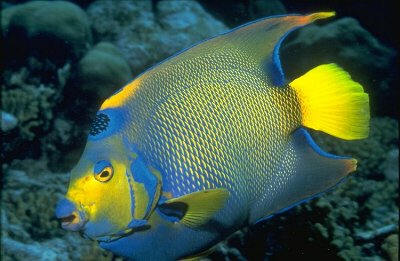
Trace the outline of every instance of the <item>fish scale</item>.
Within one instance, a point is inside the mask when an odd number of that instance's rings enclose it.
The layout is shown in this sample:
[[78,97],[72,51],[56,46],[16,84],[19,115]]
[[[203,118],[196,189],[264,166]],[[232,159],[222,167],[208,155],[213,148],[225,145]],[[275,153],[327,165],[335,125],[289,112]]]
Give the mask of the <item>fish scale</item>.
[[[243,56],[238,55],[228,60],[225,57],[224,70],[218,70],[218,81],[207,81],[203,79],[216,79],[214,75],[202,74],[203,80],[199,82],[193,81],[196,77],[186,72],[179,80],[182,86],[189,86],[172,94],[167,98],[163,97],[145,123],[144,136],[138,143],[150,165],[158,166],[164,171],[163,184],[176,197],[199,190],[227,187],[233,195],[231,203],[238,207],[246,201],[261,198],[263,194],[270,194],[265,189],[270,180],[270,174],[274,174],[272,169],[279,160],[279,154],[270,153],[282,150],[288,134],[301,125],[300,111],[296,96],[290,88],[273,88],[266,86],[263,74],[255,76],[237,68],[237,60],[244,64]],[[180,64],[175,63],[173,70],[168,67],[170,74],[190,68],[185,61]],[[199,155],[200,161],[187,160],[190,155]],[[152,82],[147,83],[145,79],[141,84],[145,88],[152,88]],[[197,63],[200,71],[209,72],[201,67],[202,63],[195,60],[190,63]],[[167,90],[171,88],[167,80],[162,86]],[[200,144],[211,144],[211,147],[205,148]],[[214,55],[214,60],[219,60],[218,55]],[[169,153],[164,153],[167,146]],[[201,129],[195,126],[206,126]],[[144,98],[137,95],[138,100]],[[229,64],[235,65],[230,69]],[[198,138],[193,139],[190,134]]]
[[244,226],[262,220],[311,198],[337,185],[351,172],[355,170],[357,161],[348,157],[335,156],[322,151],[303,127],[313,128],[343,139],[358,139],[368,137],[369,108],[368,97],[361,85],[353,81],[348,73],[335,64],[320,65],[291,82],[286,82],[279,58],[279,47],[286,35],[294,29],[316,20],[333,16],[333,12],[321,12],[308,15],[276,16],[248,24],[192,47],[149,69],[105,101],[100,108],[93,123],[86,147],[77,165],[72,169],[70,184],[66,197],[57,205],[56,214],[65,229],[82,231],[87,237],[98,241],[100,246],[117,254],[135,260],[176,260],[184,258],[195,259],[207,254],[214,245]]

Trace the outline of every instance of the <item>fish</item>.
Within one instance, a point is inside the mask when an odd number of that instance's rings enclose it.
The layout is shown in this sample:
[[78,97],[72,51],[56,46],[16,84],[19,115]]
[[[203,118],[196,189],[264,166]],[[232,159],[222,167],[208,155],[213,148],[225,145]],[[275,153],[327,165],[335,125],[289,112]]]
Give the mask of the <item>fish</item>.
[[313,140],[306,128],[324,132],[340,139],[353,140],[367,138],[369,131],[369,97],[360,84],[353,80],[347,72],[335,63],[322,64],[308,71],[293,81],[286,80],[279,56],[280,45],[290,32],[317,20],[333,17],[335,12],[318,12],[306,15],[284,15],[265,18],[243,25],[191,47],[148,69],[103,102],[92,123],[86,145],[80,159],[71,171],[68,192],[56,205],[55,214],[64,229],[81,232],[85,238],[97,241],[100,247],[132,260],[192,260],[208,254],[217,244],[244,227],[257,223],[330,190],[345,180],[350,172],[356,171],[357,160],[351,157],[333,155],[322,150]]

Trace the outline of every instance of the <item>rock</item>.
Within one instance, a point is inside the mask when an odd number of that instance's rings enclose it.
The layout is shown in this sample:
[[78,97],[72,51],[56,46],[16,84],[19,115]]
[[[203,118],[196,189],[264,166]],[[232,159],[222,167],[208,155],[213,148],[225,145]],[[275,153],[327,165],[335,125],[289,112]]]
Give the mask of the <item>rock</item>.
[[4,45],[6,51],[7,57],[11,59],[17,57],[23,61],[30,53],[44,57],[49,57],[64,60],[71,57],[79,57],[85,52],[92,41],[92,37],[89,22],[85,13],[81,8],[72,3],[64,1],[33,1],[9,7],[1,11],[2,19],[2,27],[3,35],[6,40]]
[[80,61],[78,65],[78,82],[80,90],[90,96],[94,104],[99,105],[107,98],[113,94],[117,90],[127,83],[132,77],[131,71],[128,63],[124,58],[121,53],[113,44],[106,42],[100,42],[89,51]]
[[229,1],[224,2],[212,0],[199,0],[199,3],[205,7],[211,14],[220,19],[230,27],[235,27],[244,23],[248,22],[264,17],[275,15],[280,15],[288,13],[284,5],[281,1],[277,0],[267,0],[269,1],[261,0],[233,1]]
[[353,18],[343,18],[336,21],[329,22],[325,25],[321,26],[315,24],[307,26],[299,30],[298,33],[290,37],[282,47],[281,52],[282,64],[288,79],[292,79],[296,78],[317,65],[334,62],[338,64],[348,71],[354,80],[358,81],[363,85],[366,92],[370,94],[371,106],[371,112],[380,114],[391,115],[397,113],[393,109],[396,103],[393,79],[395,79],[394,67],[395,57],[395,51],[383,45],[372,35],[367,31]]
[[210,15],[195,1],[185,1],[181,2],[173,1],[156,1],[155,3],[150,1],[96,1],[89,6],[87,11],[96,39],[104,41],[109,41],[117,46],[129,63],[134,74],[138,74],[148,67],[187,47],[216,34],[226,31],[227,27],[222,23],[215,19]]

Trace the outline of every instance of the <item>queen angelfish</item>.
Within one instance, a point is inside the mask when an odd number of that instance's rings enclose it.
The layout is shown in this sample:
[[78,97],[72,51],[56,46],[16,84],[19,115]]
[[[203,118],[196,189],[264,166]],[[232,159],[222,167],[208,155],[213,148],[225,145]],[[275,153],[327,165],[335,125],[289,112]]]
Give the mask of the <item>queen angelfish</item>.
[[317,20],[334,16],[332,11],[306,15],[275,16],[249,23],[189,48],[144,72],[105,101],[94,119],[85,149],[77,165],[72,169],[68,193],[57,205],[56,213],[64,229],[82,232],[85,237],[98,241],[101,247],[133,260],[174,260],[194,258],[207,254],[208,250],[239,229],[255,223],[324,192],[341,182],[348,174],[356,169],[356,159],[326,153],[315,144],[304,127],[322,131],[336,137],[349,140],[366,138],[369,131],[369,98],[360,84],[352,80],[349,74],[336,64],[320,65],[289,83],[285,80],[279,57],[279,48],[286,35],[295,29]]

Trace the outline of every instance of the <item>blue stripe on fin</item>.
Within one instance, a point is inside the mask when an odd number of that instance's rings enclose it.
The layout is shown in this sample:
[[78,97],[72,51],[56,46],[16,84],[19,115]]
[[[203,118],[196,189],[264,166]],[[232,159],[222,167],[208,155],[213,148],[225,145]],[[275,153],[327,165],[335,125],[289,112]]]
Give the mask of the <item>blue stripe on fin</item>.
[[347,156],[340,156],[329,153],[325,151],[316,144],[307,130],[303,128],[299,128],[294,134],[295,135],[304,135],[309,145],[315,152],[324,157],[326,157],[336,159],[351,159],[351,157]]
[[297,26],[286,32],[279,40],[275,46],[273,52],[272,57],[272,61],[267,62],[267,66],[268,65],[266,69],[270,76],[274,85],[283,87],[285,84],[285,77],[281,63],[280,59],[280,55],[279,53],[281,45],[285,38],[293,31],[303,26]]

